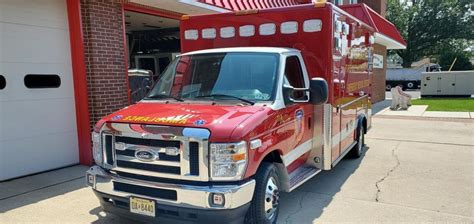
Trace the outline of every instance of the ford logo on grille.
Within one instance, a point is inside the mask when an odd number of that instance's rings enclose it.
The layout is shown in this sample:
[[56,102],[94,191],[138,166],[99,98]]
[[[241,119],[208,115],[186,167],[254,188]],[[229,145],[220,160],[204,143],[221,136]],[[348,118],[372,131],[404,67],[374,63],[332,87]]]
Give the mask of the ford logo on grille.
[[135,156],[138,160],[146,162],[150,162],[155,160],[159,158],[157,153],[154,152],[148,149],[137,149],[135,152]]

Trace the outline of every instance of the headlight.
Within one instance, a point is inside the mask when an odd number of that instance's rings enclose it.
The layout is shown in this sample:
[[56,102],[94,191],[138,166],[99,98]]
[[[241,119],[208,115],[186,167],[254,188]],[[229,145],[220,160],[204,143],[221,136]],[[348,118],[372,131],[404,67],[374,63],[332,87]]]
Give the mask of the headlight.
[[93,158],[96,164],[98,165],[102,165],[103,161],[103,157],[102,148],[100,142],[101,142],[101,138],[100,134],[96,132],[92,132],[91,137],[92,135],[93,149]]
[[235,143],[214,143],[210,144],[210,156],[211,178],[213,180],[240,180],[244,173],[247,163],[247,145],[245,141]]

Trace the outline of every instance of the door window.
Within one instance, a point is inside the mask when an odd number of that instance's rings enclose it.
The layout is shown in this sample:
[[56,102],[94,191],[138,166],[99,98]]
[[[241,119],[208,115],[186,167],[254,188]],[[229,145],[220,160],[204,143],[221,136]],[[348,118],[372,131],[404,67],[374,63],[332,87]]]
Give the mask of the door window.
[[53,74],[27,74],[24,78],[24,83],[26,87],[30,89],[47,88],[59,88],[61,84],[61,80],[59,75]]
[[[286,61],[284,83],[290,85],[295,88],[305,88],[305,85],[303,73],[301,69],[301,65],[299,60],[297,56],[291,56],[286,59]],[[307,97],[306,96],[304,91],[295,91],[293,94],[292,98],[298,100],[302,100]]]

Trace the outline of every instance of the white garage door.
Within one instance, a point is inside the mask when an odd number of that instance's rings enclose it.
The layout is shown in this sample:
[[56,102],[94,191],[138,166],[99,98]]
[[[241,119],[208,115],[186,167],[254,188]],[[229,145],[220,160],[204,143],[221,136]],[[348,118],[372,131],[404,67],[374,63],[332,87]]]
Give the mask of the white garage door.
[[74,97],[69,40],[66,0],[0,0],[0,181],[20,176],[74,164],[79,162]]

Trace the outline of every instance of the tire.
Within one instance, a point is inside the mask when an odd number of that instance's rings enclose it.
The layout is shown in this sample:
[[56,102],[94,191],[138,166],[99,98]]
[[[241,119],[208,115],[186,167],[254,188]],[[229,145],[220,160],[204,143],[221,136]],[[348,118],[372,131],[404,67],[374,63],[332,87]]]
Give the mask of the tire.
[[271,163],[262,163],[256,175],[256,185],[254,193],[251,204],[246,216],[245,223],[254,224],[272,224],[276,223],[279,211],[279,194],[280,184],[278,180],[277,170],[275,166]]
[[386,91],[390,91],[392,87],[391,84],[386,84]]
[[414,89],[415,85],[413,82],[408,82],[407,84],[407,88],[410,89]]
[[349,156],[352,158],[358,158],[362,155],[365,143],[365,130],[363,126],[364,125],[362,125],[358,127],[357,134],[357,141],[356,139],[357,144],[353,147],[349,153]]
[[400,85],[400,86],[403,92],[404,91],[407,89],[406,86],[407,85],[401,84]]

